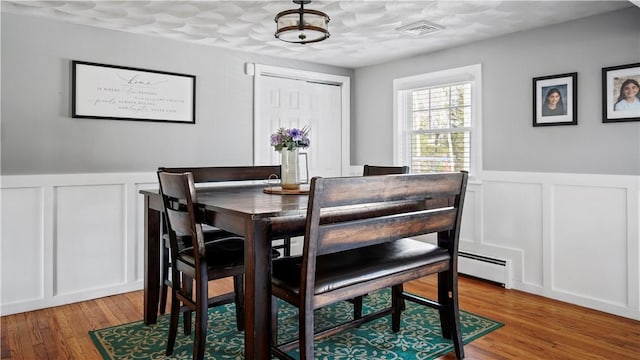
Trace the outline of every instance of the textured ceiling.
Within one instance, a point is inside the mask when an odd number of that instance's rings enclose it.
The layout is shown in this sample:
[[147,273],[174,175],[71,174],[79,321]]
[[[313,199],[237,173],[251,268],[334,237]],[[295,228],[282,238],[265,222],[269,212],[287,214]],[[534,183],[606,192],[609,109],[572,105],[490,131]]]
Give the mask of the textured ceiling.
[[[48,17],[68,22],[213,46],[352,68],[376,64],[403,57],[439,50],[514,32],[567,21],[632,6],[638,0],[628,1],[455,1],[450,0],[428,1],[389,1],[363,0],[341,1],[313,1],[307,8],[325,11],[331,18],[329,29],[332,37],[322,42],[304,45],[285,43],[274,38],[275,27],[274,16],[280,11],[297,7],[290,1],[264,1],[2,1],[2,12]],[[422,20],[439,25],[443,30],[421,37],[414,37],[396,32],[396,28]]]

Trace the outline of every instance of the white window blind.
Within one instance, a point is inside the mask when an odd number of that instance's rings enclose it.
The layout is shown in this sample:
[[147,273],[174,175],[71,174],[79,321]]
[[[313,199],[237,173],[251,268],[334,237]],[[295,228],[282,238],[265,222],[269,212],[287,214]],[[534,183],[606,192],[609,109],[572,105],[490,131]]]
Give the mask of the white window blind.
[[410,165],[413,173],[447,172],[464,170],[470,170],[471,120],[471,82],[465,82],[456,84],[420,89],[410,91],[411,105],[411,114],[408,134],[410,138]]
[[479,93],[480,65],[473,66],[394,80],[394,86],[396,97],[396,143],[395,162],[401,165],[410,165],[412,173],[448,172],[465,170],[477,176],[480,161],[479,130]]

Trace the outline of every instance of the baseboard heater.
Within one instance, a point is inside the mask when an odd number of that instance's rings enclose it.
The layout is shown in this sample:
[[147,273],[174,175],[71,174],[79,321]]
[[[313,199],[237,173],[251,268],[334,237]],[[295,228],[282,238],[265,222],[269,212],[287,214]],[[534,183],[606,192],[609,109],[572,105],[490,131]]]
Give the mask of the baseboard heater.
[[509,260],[504,260],[461,251],[458,258],[458,272],[464,274],[492,282],[500,285],[507,289],[511,288],[511,265]]

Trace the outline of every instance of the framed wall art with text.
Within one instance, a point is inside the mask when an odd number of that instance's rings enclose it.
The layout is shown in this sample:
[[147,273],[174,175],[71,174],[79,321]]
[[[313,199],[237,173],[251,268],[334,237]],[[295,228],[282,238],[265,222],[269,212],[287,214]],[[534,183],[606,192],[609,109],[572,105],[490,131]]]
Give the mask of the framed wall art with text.
[[176,73],[86,62],[73,60],[72,65],[72,118],[79,118],[130,120],[184,123],[195,124],[195,76]]

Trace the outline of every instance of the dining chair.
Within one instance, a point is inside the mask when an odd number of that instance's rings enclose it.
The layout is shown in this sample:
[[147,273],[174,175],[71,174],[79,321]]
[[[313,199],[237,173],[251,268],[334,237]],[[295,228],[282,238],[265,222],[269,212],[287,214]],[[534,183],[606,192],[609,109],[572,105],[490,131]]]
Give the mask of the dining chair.
[[[166,354],[172,355],[175,343],[180,312],[184,312],[185,324],[185,332],[190,334],[191,324],[185,320],[191,318],[191,312],[195,310],[195,332],[193,346],[193,359],[204,359],[207,330],[208,308],[228,303],[235,302],[237,327],[239,331],[244,329],[244,290],[243,286],[244,264],[244,239],[236,236],[217,239],[213,242],[205,243],[201,222],[197,219],[194,205],[197,201],[197,195],[192,173],[172,173],[157,171],[171,249],[172,274],[170,322]],[[233,276],[234,292],[212,297],[208,297],[208,281]],[[187,238],[191,240],[189,246],[181,242]]]
[[[168,229],[167,228],[167,222],[165,214],[162,214],[162,236],[161,240],[164,245],[162,248],[162,260],[161,264],[162,268],[161,274],[162,276],[159,305],[159,314],[165,314],[168,295],[168,288],[172,285],[172,281],[169,275],[171,268],[171,259],[170,254],[171,246]],[[216,228],[203,224],[203,232],[205,244],[222,238],[238,236],[238,235]],[[188,247],[192,246],[190,237],[187,237],[178,242],[180,247]],[[185,330],[189,329],[189,326],[185,326]]]
[[[275,176],[276,180],[281,177],[281,165],[266,165],[264,166],[236,166],[202,167],[162,167],[157,170],[168,172],[190,172],[193,174],[195,183],[211,183],[233,181],[265,181]],[[283,249],[283,256],[290,256],[291,246],[291,239],[287,237],[283,239],[272,239],[276,241],[284,240],[282,244],[271,246],[275,249]]]
[[363,170],[363,176],[383,175],[400,174],[408,174],[410,170],[409,166],[382,166],[368,165],[364,165]]
[[[280,165],[275,166],[240,166],[218,167],[159,167],[158,171],[181,174],[187,172],[191,173],[194,179],[194,183],[200,184],[225,182],[230,181],[260,181],[268,179],[271,175],[280,176]],[[168,289],[171,285],[171,280],[169,276],[171,266],[170,255],[170,244],[166,228],[166,220],[163,215],[163,233],[162,240],[164,244],[162,256],[162,278],[160,294],[159,313],[165,314],[168,294]],[[207,225],[203,225],[203,230],[205,242],[215,241],[220,238],[229,237],[238,235]],[[291,252],[291,237],[287,237],[280,239],[273,239],[274,243],[279,240],[283,243],[273,245],[273,256],[278,258],[279,254],[278,249],[282,249],[283,256],[290,256]],[[187,242],[186,246],[190,246]]]
[[[279,358],[292,359],[286,351],[299,347],[300,359],[310,360],[314,358],[314,341],[378,318],[391,314],[391,331],[400,331],[401,299],[438,309],[443,337],[453,339],[456,358],[464,358],[459,316],[457,271],[459,233],[468,175],[465,171],[460,173],[412,174],[393,176],[372,176],[337,178],[312,178],[307,209],[303,255],[273,260],[272,272],[272,295],[299,308],[298,338],[281,344],[277,343],[277,301],[273,300],[272,353]],[[314,334],[314,310],[339,301],[346,300],[388,287],[392,288],[390,306]],[[431,274],[438,274],[438,299],[432,300],[404,291],[401,284]],[[437,232],[437,244],[431,244],[413,239],[413,237]],[[434,207],[431,199],[446,199],[446,206]]]

